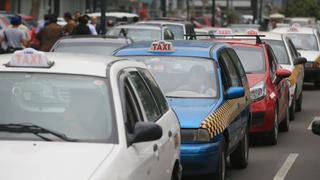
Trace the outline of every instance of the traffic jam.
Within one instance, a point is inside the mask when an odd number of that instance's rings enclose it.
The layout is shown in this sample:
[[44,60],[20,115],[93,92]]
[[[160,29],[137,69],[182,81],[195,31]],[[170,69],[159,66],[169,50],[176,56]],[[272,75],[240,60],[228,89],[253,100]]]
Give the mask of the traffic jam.
[[[1,104],[0,143],[0,180],[49,180],[53,179],[84,180],[171,180],[204,179],[212,180],[239,179],[231,174],[247,170],[255,156],[255,150],[269,149],[285,143],[280,137],[298,129],[291,128],[292,124],[303,120],[300,115],[309,109],[304,107],[305,82],[316,90],[320,88],[320,34],[318,28],[294,23],[284,27],[279,27],[267,32],[250,27],[241,30],[231,27],[207,27],[196,29],[190,21],[172,18],[160,18],[115,26],[104,35],[71,35],[60,38],[47,53],[30,47],[0,55],[0,99]],[[313,136],[320,135],[320,118],[313,121],[310,125]],[[278,178],[275,171],[270,179],[283,180],[291,167],[282,171],[282,177]],[[254,160],[253,167],[258,163]],[[264,159],[269,159],[266,153]]]

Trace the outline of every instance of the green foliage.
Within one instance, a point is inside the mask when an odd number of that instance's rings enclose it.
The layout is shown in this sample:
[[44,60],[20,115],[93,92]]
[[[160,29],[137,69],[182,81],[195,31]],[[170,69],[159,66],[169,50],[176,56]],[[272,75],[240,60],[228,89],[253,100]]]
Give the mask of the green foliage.
[[288,17],[316,17],[318,20],[320,17],[320,7],[317,2],[317,0],[291,0],[288,2],[288,6],[285,12],[285,15]]

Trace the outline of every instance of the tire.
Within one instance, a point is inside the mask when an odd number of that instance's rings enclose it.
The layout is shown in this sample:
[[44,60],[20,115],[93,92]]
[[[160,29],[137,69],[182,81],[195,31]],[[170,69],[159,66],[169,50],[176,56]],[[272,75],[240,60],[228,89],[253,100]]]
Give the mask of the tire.
[[302,92],[301,92],[298,99],[296,103],[296,110],[295,108],[296,112],[301,112],[302,110],[302,104],[303,96]]
[[286,115],[284,119],[285,120],[281,120],[283,121],[279,124],[279,131],[284,132],[288,132],[289,130],[289,109],[287,106],[286,111]]
[[296,107],[296,100],[295,95],[292,100],[291,107],[290,105],[289,112],[289,117],[290,121],[294,121],[295,117]]
[[317,89],[320,89],[320,81],[315,81],[314,83],[314,87]]
[[240,142],[239,143],[235,151],[231,153],[230,158],[230,163],[233,168],[243,169],[247,167],[248,163],[249,155],[249,132],[248,127],[244,136]]
[[276,107],[274,118],[274,124],[272,129],[271,132],[270,131],[267,135],[267,144],[272,145],[276,145],[278,142],[278,112]]
[[[217,171],[214,175],[214,179],[217,180],[225,180],[226,178],[226,168],[227,160],[226,162],[227,157],[226,152],[226,147],[225,142],[223,139],[221,142],[220,151],[219,162],[219,166]],[[207,179],[209,180],[209,178]]]

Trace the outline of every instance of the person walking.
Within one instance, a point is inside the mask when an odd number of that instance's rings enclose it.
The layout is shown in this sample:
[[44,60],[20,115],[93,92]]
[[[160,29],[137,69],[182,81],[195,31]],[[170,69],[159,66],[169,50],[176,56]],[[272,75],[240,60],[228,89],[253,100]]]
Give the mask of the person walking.
[[92,34],[90,30],[90,29],[87,24],[88,24],[88,20],[84,17],[82,16],[78,18],[78,22],[79,22],[77,26],[75,28],[72,34],[75,35],[90,35]]
[[64,20],[68,23],[63,27],[62,32],[63,30],[63,35],[68,36],[66,35],[71,35],[73,31],[76,26],[76,22],[72,19],[72,17],[71,13],[67,12],[64,15]]
[[98,35],[97,31],[96,30],[95,26],[93,26],[90,22],[89,24],[90,18],[88,15],[84,15],[83,18],[85,18],[87,21],[88,22],[87,25],[89,28],[92,36],[93,35]]
[[101,34],[101,28],[99,22],[98,24],[98,20],[96,16],[92,16],[91,19],[91,24],[94,26],[97,33],[97,34]]
[[40,42],[40,50],[42,51],[49,52],[52,47],[56,42],[58,39],[62,37],[62,28],[61,26],[57,24],[57,16],[55,15],[51,15],[49,19],[49,24],[44,27],[39,33],[38,35]]
[[27,46],[27,41],[26,43],[27,38],[25,34],[26,33],[22,31],[24,30],[19,29],[19,25],[21,24],[21,18],[18,17],[18,16],[14,16],[16,17],[11,18],[10,24],[11,22],[11,27],[8,28],[3,31],[3,39],[6,43],[7,47],[6,51],[8,52],[6,53],[13,53],[14,51],[23,49],[24,46]]

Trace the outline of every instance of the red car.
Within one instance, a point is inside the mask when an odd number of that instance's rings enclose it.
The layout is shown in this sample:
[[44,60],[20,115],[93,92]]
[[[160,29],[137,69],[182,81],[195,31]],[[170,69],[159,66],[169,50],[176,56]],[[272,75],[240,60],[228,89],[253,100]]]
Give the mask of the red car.
[[277,144],[279,131],[289,131],[289,84],[286,78],[290,76],[291,72],[285,69],[282,69],[278,63],[273,51],[269,45],[264,43],[252,43],[239,40],[222,40],[232,45],[240,59],[246,72],[249,83],[252,102],[251,106],[252,116],[252,120],[250,132],[254,135],[257,134],[261,134],[265,135],[268,144],[274,145]]

